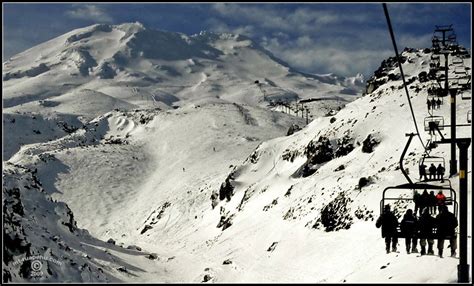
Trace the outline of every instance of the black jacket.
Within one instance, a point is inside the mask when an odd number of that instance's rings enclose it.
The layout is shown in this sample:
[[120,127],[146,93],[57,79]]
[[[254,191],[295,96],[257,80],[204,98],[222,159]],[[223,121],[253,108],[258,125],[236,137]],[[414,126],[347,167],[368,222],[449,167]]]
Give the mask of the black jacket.
[[436,226],[436,219],[433,217],[428,213],[423,213],[419,220],[419,237],[422,238],[433,238],[433,230]]
[[394,214],[391,211],[383,213],[377,220],[376,223],[376,227],[378,228],[382,227],[382,236],[385,237],[389,237],[396,236],[397,232],[398,220]]
[[438,237],[449,236],[454,236],[455,234],[455,230],[458,225],[457,219],[456,218],[454,214],[450,212],[444,212],[439,214],[436,218],[437,230]]
[[403,234],[407,237],[414,237],[417,235],[418,229],[418,223],[416,218],[412,215],[405,214],[401,222],[401,233]]

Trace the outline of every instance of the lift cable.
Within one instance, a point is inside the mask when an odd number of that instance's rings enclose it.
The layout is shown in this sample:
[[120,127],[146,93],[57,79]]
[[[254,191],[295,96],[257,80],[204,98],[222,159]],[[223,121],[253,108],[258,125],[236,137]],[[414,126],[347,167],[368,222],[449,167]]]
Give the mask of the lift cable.
[[428,155],[427,149],[420,135],[420,133],[418,129],[414,112],[410,98],[404,74],[397,47],[396,42],[391,23],[387,8],[386,3],[383,3],[384,12],[385,14],[389,30],[391,37],[392,42],[395,52],[400,71],[408,101],[417,134],[418,137],[424,149],[425,153],[427,153]]

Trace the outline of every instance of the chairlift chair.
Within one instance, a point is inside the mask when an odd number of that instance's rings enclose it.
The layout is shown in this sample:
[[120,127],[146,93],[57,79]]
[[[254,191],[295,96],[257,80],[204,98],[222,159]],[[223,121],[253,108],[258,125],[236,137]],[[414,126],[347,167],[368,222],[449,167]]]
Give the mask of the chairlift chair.
[[437,168],[440,164],[446,171],[446,166],[444,157],[434,156],[425,155],[420,159],[419,163],[419,167],[423,165],[425,165],[426,177],[425,182],[428,181],[444,181],[444,173],[442,177],[443,178],[438,178],[437,173],[435,173],[435,177],[431,179],[431,175],[430,175],[428,170],[432,163]]
[[470,100],[471,98],[471,94],[469,93],[467,93],[463,91],[459,92],[461,93],[461,99],[464,100]]
[[[455,215],[456,219],[458,219],[458,203],[456,199],[456,193],[452,187],[441,186],[423,183],[419,183],[415,184],[404,184],[385,188],[382,194],[382,198],[380,202],[380,215],[382,215],[386,204],[391,203],[392,211],[396,212],[401,211],[400,215],[402,216],[407,208],[415,209],[414,198],[413,196],[416,190],[421,195],[425,189],[429,194],[432,190],[436,194],[441,190],[446,197],[446,205],[451,212]],[[401,232],[400,225],[399,221],[397,228],[397,238],[405,238],[405,234]],[[400,207],[400,210],[392,205],[403,204],[405,201],[405,205]],[[436,237],[437,229],[433,228],[432,237]],[[382,232],[382,237],[385,237]]]
[[462,59],[458,58],[454,58],[452,62],[454,65],[463,65],[464,63],[464,61]]
[[443,116],[428,116],[430,117],[425,117],[424,122],[424,127],[425,131],[435,131],[431,129],[430,125],[433,124],[437,125],[439,130],[443,130],[444,128],[444,120]]
[[455,67],[454,72],[455,74],[462,75],[467,75],[467,73],[464,67],[465,66],[460,66],[462,67]]

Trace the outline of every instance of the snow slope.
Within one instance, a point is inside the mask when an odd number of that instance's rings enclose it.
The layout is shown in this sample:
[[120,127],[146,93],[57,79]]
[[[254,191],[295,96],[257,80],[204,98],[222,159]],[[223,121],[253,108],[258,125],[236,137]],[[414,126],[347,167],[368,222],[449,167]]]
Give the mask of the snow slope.
[[[293,135],[285,136],[290,124],[304,125],[301,118],[262,108],[239,94],[227,93],[232,87],[224,88],[225,96],[213,98],[209,81],[218,74],[199,72],[184,90],[173,85],[164,99],[187,102],[177,109],[154,108],[110,111],[97,117],[66,136],[54,140],[22,146],[3,166],[23,170],[19,177],[25,179],[33,171],[44,192],[39,192],[41,201],[49,197],[67,203],[73,214],[81,235],[66,238],[65,243],[78,249],[83,241],[101,240],[99,250],[114,255],[113,260],[91,255],[90,264],[100,264],[103,273],[96,268],[91,269],[93,276],[81,277],[83,268],[52,269],[54,282],[69,279],[76,281],[114,279],[130,282],[396,282],[456,282],[458,258],[405,254],[402,240],[399,253],[385,254],[383,240],[375,224],[383,188],[406,182],[397,167],[400,154],[406,143],[405,134],[415,130],[401,80],[383,76],[373,78],[381,84],[360,98],[348,104],[335,115],[317,118]],[[404,64],[417,121],[421,128],[425,115],[428,83],[420,83],[418,74],[429,69],[430,53],[415,50],[402,53],[408,59]],[[415,137],[404,161],[414,180],[423,148]],[[233,52],[224,36],[207,35],[195,48],[216,37],[220,38],[203,58]],[[45,230],[34,228],[28,235],[39,254],[49,255],[40,248],[47,243],[40,239]],[[25,203],[28,213],[39,212],[49,222],[58,220],[57,215],[46,213],[55,206],[37,209]],[[464,123],[472,102],[458,100],[458,123]],[[105,243],[110,237],[120,245],[137,245],[143,250],[133,252]],[[117,93],[122,101],[140,107],[140,100],[131,101],[124,88],[123,93]],[[431,154],[449,156],[449,146],[439,146]],[[21,281],[18,267],[10,263],[7,270],[15,274],[13,281]],[[268,76],[260,80],[269,90],[277,84]],[[436,113],[444,116],[448,124],[449,106],[445,104]],[[458,136],[471,136],[470,127],[458,129]],[[65,236],[64,231],[55,224],[46,229]],[[101,92],[88,85],[94,95],[107,94],[107,85]],[[336,222],[326,224],[324,214],[331,213]],[[24,218],[20,225],[31,229],[31,218]],[[388,72],[397,78],[398,68],[389,66]],[[56,253],[62,253],[61,245],[48,246]],[[146,55],[155,53],[146,46],[140,48]],[[369,184],[359,187],[361,177],[367,178]],[[456,176],[451,179],[454,189],[459,188]],[[369,135],[378,143],[366,144]],[[139,97],[143,87],[133,87]],[[410,206],[397,204],[399,212]],[[422,131],[421,137],[425,143],[429,136]],[[341,90],[333,89],[334,96],[341,96]],[[15,260],[30,255],[23,251]],[[145,258],[149,253],[155,253],[152,259]],[[178,55],[171,53],[166,56],[173,59]],[[472,265],[471,250],[467,262]],[[27,199],[26,189],[19,189]],[[117,269],[125,264],[126,272]],[[15,178],[3,178],[10,183]],[[80,259],[68,253],[71,259]]]

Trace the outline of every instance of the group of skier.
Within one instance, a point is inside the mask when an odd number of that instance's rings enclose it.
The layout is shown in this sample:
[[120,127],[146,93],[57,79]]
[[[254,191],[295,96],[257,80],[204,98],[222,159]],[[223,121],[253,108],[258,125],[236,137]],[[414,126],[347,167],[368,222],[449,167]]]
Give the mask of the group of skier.
[[440,104],[441,106],[442,102],[439,97],[436,101],[433,97],[430,101],[430,99],[427,99],[427,104],[428,110],[440,109]]
[[[414,253],[418,253],[417,244],[419,239],[421,248],[420,255],[434,255],[433,245],[436,238],[439,257],[443,258],[444,242],[447,238],[450,242],[451,256],[455,258],[457,246],[457,239],[455,230],[458,225],[455,215],[448,210],[447,206],[443,204],[438,206],[439,210],[439,214],[435,217],[432,216],[428,207],[424,207],[421,215],[417,218],[416,214],[410,209],[407,210],[400,223],[400,228],[401,236],[405,238],[405,243],[407,254]],[[385,237],[386,251],[388,253],[397,251],[398,237],[400,236],[397,229],[399,224],[398,220],[394,213],[390,210],[390,205],[385,205],[384,212],[378,219],[376,223],[377,228],[382,228],[382,235]]]
[[413,198],[415,206],[414,214],[416,215],[419,210],[420,217],[422,215],[422,211],[426,208],[430,214],[435,214],[437,207],[446,205],[446,197],[441,190],[435,196],[434,191],[430,191],[430,193],[425,189],[421,195],[415,190]]
[[[443,178],[445,173],[445,169],[440,162],[437,168],[432,162],[428,170],[429,172],[429,179],[432,180],[439,180],[443,181]],[[423,177],[424,180],[428,180],[426,169],[427,166],[422,163],[419,166],[420,181]]]

